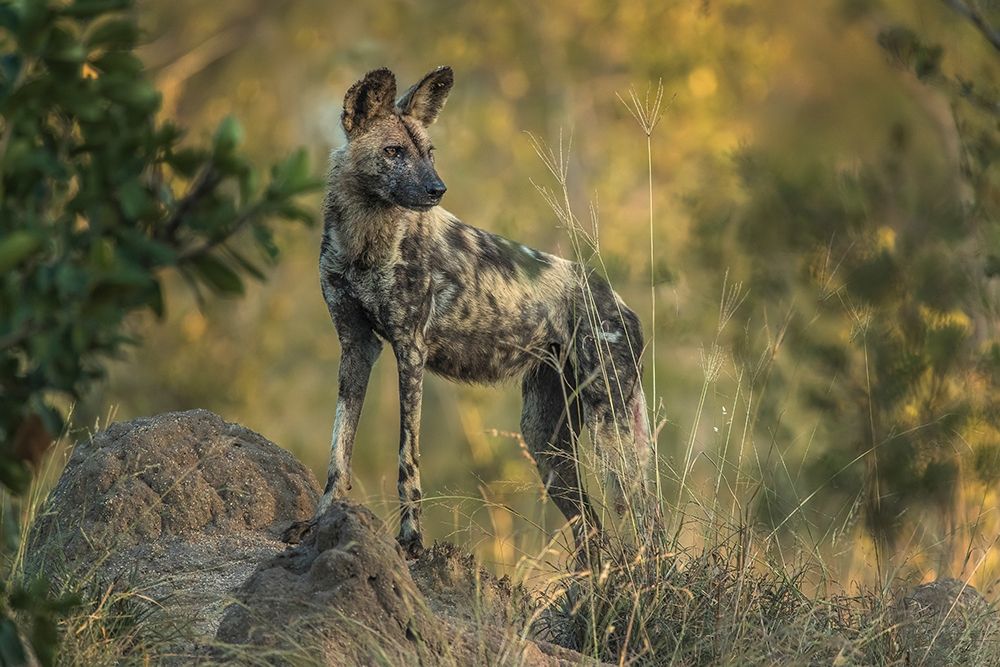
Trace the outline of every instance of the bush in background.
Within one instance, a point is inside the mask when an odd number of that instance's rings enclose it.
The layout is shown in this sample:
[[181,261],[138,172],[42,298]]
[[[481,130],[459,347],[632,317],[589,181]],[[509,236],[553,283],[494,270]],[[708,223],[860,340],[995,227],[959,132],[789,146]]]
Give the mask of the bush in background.
[[[224,120],[207,147],[185,143],[180,127],[157,119],[161,99],[133,51],[140,36],[130,0],[75,0],[71,2],[0,1],[0,485],[16,495],[26,491],[33,467],[64,427],[64,410],[104,374],[105,363],[135,341],[124,334],[124,320],[135,311],[149,310],[162,317],[165,307],[161,284],[165,270],[178,270],[195,292],[239,297],[246,277],[264,278],[262,265],[275,260],[274,227],[279,220],[311,222],[311,215],[295,203],[296,196],[317,188],[303,150],[274,166],[265,184],[240,150],[241,130],[235,119]],[[17,664],[26,660],[19,636],[28,636],[41,663],[52,664],[55,653],[54,615],[65,610],[72,600],[48,600],[44,583],[16,586],[0,591],[0,663]],[[30,623],[30,629],[17,628],[9,612]]]

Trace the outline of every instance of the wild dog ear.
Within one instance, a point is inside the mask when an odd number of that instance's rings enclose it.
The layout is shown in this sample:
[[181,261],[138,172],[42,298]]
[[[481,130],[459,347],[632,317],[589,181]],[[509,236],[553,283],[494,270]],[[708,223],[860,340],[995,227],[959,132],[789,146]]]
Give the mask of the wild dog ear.
[[401,114],[408,115],[416,119],[425,126],[433,124],[444,105],[454,82],[453,70],[447,66],[442,66],[430,72],[404,94],[396,104],[397,108]]
[[392,72],[385,67],[368,72],[363,78],[352,85],[345,96],[342,117],[342,125],[349,138],[361,131],[374,119],[381,115],[392,113],[394,99],[396,92],[396,80]]

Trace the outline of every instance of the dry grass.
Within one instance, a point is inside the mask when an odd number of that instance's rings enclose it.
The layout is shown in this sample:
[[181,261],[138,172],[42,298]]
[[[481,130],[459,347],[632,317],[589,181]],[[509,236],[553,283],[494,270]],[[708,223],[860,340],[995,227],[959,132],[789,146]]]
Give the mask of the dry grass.
[[[595,543],[599,554],[588,571],[551,571],[531,630],[593,658],[621,665],[893,665],[1000,664],[999,622],[991,606],[978,597],[953,601],[934,611],[916,615],[902,602],[913,576],[901,566],[879,571],[878,584],[843,585],[833,573],[843,571],[814,536],[803,534],[782,542],[778,536],[809,501],[807,496],[771,529],[752,522],[754,502],[768,493],[761,461],[771,453],[759,451],[753,436],[760,401],[753,391],[769,373],[783,340],[790,316],[777,323],[753,364],[738,365],[721,343],[747,293],[723,276],[716,333],[701,355],[703,382],[694,413],[683,417],[682,431],[688,434],[680,460],[673,463],[654,450],[655,482],[647,499],[634,499],[622,520],[615,520],[602,493],[606,535]],[[601,265],[599,225],[595,207],[590,208],[589,228],[574,213],[569,193],[568,150],[561,137],[556,150],[533,138],[536,152],[556,181],[556,190],[536,185],[569,235],[577,261]],[[716,391],[724,375],[733,398],[721,437],[721,451],[715,459],[697,449],[707,396]],[[624,103],[643,132],[649,157],[653,132],[661,111],[663,92],[658,86],[651,99],[632,94]],[[586,447],[579,447],[577,465],[590,480],[602,477]],[[640,507],[655,508],[668,520],[652,532],[647,517],[637,515]],[[651,166],[649,159],[651,264],[655,267]],[[523,572],[544,570],[543,557],[521,559]],[[650,422],[657,433],[664,423],[660,406],[653,400]],[[650,275],[653,314],[656,310],[655,275]],[[899,553],[895,563],[907,563],[908,555]]]
[[815,564],[777,562],[774,545],[748,525],[727,533],[721,541],[695,549],[679,549],[668,539],[659,539],[642,548],[613,539],[601,547],[601,568],[552,579],[543,611],[537,615],[533,631],[599,660],[624,665],[889,665],[1000,664],[997,617],[988,606],[954,604],[942,613],[920,616],[905,613],[899,593],[875,589],[827,595],[817,593],[818,585],[837,590],[837,583],[826,580]]

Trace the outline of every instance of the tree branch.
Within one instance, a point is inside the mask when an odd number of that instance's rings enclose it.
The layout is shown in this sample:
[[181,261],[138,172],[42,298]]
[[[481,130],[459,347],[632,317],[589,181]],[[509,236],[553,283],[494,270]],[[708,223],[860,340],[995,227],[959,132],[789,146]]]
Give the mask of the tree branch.
[[1000,51],[1000,31],[991,26],[984,16],[974,7],[963,0],[942,0],[942,2],[956,12],[964,17],[972,23],[990,43],[996,50]]
[[215,188],[221,180],[221,176],[210,164],[199,175],[189,191],[178,204],[174,212],[164,225],[163,234],[166,240],[172,242],[176,239],[177,232],[184,219],[197,204],[199,200]]
[[253,206],[237,217],[233,225],[224,234],[187,249],[180,253],[177,258],[178,264],[195,258],[208,252],[227,241],[240,231],[259,212],[257,206]]

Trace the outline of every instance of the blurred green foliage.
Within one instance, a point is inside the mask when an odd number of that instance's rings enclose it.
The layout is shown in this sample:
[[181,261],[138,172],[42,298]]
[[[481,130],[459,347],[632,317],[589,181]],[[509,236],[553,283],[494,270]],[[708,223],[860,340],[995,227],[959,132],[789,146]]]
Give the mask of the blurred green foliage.
[[[56,664],[59,637],[55,619],[68,613],[79,604],[80,600],[76,595],[64,595],[53,599],[49,592],[49,582],[42,578],[37,578],[27,585],[0,581],[0,665],[15,667],[30,664],[24,640],[28,641],[31,650],[30,654],[43,666]],[[13,617],[9,612],[17,613],[17,623]]]
[[[768,472],[761,500],[762,515],[770,525],[786,525],[787,518],[802,511],[808,522],[826,522],[825,512],[841,513],[859,503],[868,527],[891,556],[902,531],[929,508],[945,519],[938,567],[948,570],[956,557],[954,537],[967,524],[960,496],[963,484],[977,481],[972,470],[987,484],[995,478],[995,452],[999,441],[1000,387],[996,382],[997,305],[994,279],[1000,226],[998,115],[1000,99],[997,76],[1000,54],[988,45],[978,58],[948,72],[943,62],[948,51],[903,25],[890,24],[878,30],[877,41],[902,77],[912,76],[925,89],[914,88],[912,104],[948,103],[942,118],[948,169],[928,178],[929,169],[941,170],[915,144],[913,121],[899,118],[890,122],[864,158],[835,146],[805,158],[763,144],[740,149],[733,162],[737,187],[723,199],[712,186],[691,194],[693,245],[702,268],[715,275],[726,268],[748,291],[741,310],[750,323],[729,338],[754,393],[763,403],[754,426],[788,456],[799,429],[780,415],[796,405],[811,411],[818,424],[803,460],[802,484],[790,483],[780,466]],[[799,395],[793,402],[774,386],[794,386]],[[805,512],[802,499],[810,488],[820,494]],[[773,350],[772,363],[761,363],[760,350]]]
[[[134,51],[141,35],[131,0],[76,0],[72,2],[0,1],[0,484],[15,495],[26,491],[33,471],[55,436],[63,432],[63,409],[104,375],[107,362],[136,340],[123,329],[128,315],[145,310],[164,317],[163,271],[174,268],[196,294],[243,295],[245,277],[263,278],[262,265],[276,258],[275,221],[313,221],[312,213],[296,204],[297,196],[318,188],[303,150],[274,166],[265,184],[240,148],[243,130],[231,117],[221,122],[207,147],[187,143],[177,124],[157,118],[162,99]],[[31,622],[27,635],[37,658],[45,665],[54,664],[54,614],[66,608],[70,600],[47,601],[42,581],[28,588],[14,585],[0,594],[0,651],[4,664],[17,664],[20,650],[17,630],[3,610],[10,608]]]

